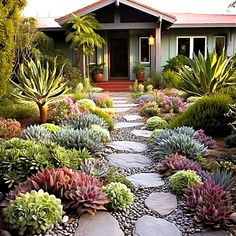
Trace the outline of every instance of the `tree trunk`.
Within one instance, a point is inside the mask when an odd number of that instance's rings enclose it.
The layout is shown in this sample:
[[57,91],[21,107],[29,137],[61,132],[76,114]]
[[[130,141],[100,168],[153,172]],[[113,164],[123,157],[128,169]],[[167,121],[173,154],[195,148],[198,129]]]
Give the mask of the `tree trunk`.
[[46,123],[47,122],[48,112],[48,107],[45,105],[38,104],[39,109],[40,113],[40,122],[42,123]]

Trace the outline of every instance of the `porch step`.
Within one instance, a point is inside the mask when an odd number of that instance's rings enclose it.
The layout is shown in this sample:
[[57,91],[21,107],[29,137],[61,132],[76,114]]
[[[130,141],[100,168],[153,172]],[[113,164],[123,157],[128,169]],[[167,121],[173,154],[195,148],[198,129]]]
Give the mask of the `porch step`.
[[130,81],[106,81],[104,82],[94,83],[94,86],[102,88],[104,91],[119,92],[125,92],[129,91],[129,86],[133,85],[134,82]]

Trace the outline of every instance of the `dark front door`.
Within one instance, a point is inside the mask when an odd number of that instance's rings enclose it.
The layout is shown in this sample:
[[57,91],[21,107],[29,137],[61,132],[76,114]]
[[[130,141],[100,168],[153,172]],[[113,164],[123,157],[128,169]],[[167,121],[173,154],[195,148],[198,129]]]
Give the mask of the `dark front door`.
[[110,79],[128,79],[129,73],[129,69],[128,71],[129,65],[129,61],[128,59],[129,55],[128,50],[129,52],[129,43],[128,32],[111,32],[109,36],[109,52],[110,58],[109,62],[110,70]]

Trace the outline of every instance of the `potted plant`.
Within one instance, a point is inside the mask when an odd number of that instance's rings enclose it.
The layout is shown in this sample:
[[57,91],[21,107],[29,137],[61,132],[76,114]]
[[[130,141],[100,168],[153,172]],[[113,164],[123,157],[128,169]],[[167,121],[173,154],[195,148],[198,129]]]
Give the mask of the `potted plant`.
[[133,72],[136,76],[136,78],[140,83],[140,81],[144,81],[145,75],[145,71],[144,73],[145,69],[145,66],[139,62],[135,62],[135,65],[133,67]]
[[103,76],[104,68],[105,63],[99,63],[101,64],[96,64],[90,65],[90,73],[92,78],[94,82],[102,82],[104,79],[104,74]]

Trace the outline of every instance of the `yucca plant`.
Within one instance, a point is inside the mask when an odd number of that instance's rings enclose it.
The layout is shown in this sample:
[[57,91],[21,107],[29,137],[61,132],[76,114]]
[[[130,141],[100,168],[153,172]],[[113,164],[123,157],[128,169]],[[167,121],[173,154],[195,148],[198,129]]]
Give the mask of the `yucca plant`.
[[183,80],[183,82],[180,89],[184,90],[189,94],[195,96],[199,96],[213,94],[220,90],[220,89],[228,86],[232,86],[236,85],[236,67],[233,67],[233,61],[227,58],[227,54],[222,53],[219,57],[216,52],[208,53],[206,58],[199,52],[198,56],[193,55],[193,59],[189,59],[190,68],[183,66],[179,69],[179,74]]
[[47,105],[55,101],[60,96],[67,91],[66,87],[66,83],[63,83],[63,75],[62,77],[63,69],[64,65],[58,71],[57,63],[55,57],[54,63],[50,64],[48,61],[44,63],[38,56],[33,59],[31,59],[20,65],[17,74],[18,83],[13,81],[10,82],[20,90],[19,94],[12,94],[14,97],[28,101],[34,101],[38,106],[40,113],[40,119],[41,123],[46,123],[48,114],[48,110]]

